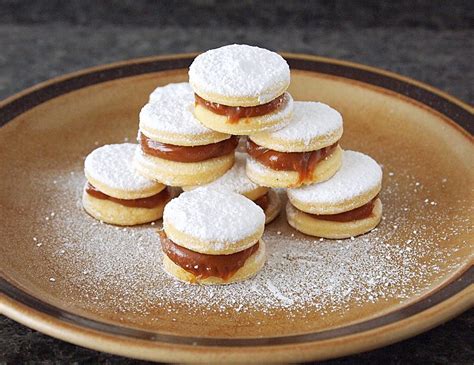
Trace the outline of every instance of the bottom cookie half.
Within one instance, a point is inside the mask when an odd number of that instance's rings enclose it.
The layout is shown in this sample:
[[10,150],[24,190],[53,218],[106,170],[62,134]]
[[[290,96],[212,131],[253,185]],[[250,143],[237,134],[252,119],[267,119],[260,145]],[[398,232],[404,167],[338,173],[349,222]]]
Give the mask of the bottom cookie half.
[[194,284],[215,285],[229,284],[237,282],[243,281],[253,276],[258,272],[259,272],[264,265],[266,258],[266,250],[264,241],[259,239],[259,245],[258,250],[247,259],[244,264],[231,278],[226,281],[218,277],[209,277],[202,279],[185,270],[176,264],[164,253],[163,262],[164,270],[172,276],[182,281]]
[[297,230],[305,234],[313,236],[334,239],[342,239],[357,236],[368,232],[378,225],[382,216],[382,204],[380,199],[377,199],[374,204],[374,207],[370,216],[362,219],[346,222],[342,222],[319,219],[314,215],[303,212],[296,208],[290,203],[287,204],[286,209],[288,223]]
[[109,200],[99,199],[92,196],[85,191],[83,193],[82,200],[83,206],[86,212],[96,219],[105,223],[123,226],[129,226],[142,224],[151,222],[162,218],[164,207],[169,199],[152,208],[130,207]]

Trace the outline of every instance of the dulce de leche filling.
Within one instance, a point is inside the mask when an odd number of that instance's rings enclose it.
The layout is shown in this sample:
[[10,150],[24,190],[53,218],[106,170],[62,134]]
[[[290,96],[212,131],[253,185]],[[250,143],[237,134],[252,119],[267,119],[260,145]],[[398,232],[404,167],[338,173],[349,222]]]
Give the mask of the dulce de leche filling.
[[163,251],[168,257],[172,261],[179,266],[199,279],[204,279],[210,277],[217,277],[227,281],[242,267],[250,256],[258,250],[259,244],[258,242],[254,245],[242,251],[233,254],[225,255],[212,255],[195,252],[178,245],[168,238],[164,231],[159,231]]
[[228,106],[205,100],[195,93],[195,102],[214,113],[220,115],[228,116],[227,122],[233,124],[238,123],[241,118],[247,118],[260,116],[269,114],[279,109],[288,102],[288,97],[286,93],[284,93],[270,102],[256,106],[246,107],[240,107]]
[[171,196],[167,188],[166,188],[157,194],[149,197],[136,199],[121,199],[110,196],[102,192],[88,182],[86,185],[85,190],[88,194],[98,199],[107,200],[114,202],[127,207],[138,208],[145,208],[150,209],[155,208],[163,204],[168,201]]
[[296,171],[299,176],[298,184],[310,179],[317,164],[331,154],[336,149],[338,142],[318,150],[307,152],[282,152],[269,149],[258,145],[249,139],[247,141],[247,153],[258,162],[274,170],[285,171]]
[[347,222],[359,220],[364,219],[370,217],[373,211],[376,199],[378,199],[378,195],[369,202],[364,205],[349,211],[337,214],[326,215],[310,214],[317,219],[329,221],[343,222]]
[[267,193],[253,201],[255,203],[263,209],[263,211],[266,211],[270,203],[270,201],[269,194]]
[[194,146],[182,146],[167,144],[152,140],[142,133],[139,133],[139,141],[143,152],[149,155],[172,161],[189,163],[194,162],[199,162],[227,155],[234,151],[238,144],[239,137],[233,136],[226,140],[206,145]]

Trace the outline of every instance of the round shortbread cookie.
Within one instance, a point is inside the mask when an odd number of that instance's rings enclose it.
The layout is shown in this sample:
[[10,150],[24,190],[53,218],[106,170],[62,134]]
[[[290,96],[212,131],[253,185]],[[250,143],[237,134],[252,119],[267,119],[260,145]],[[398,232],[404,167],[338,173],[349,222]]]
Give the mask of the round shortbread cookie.
[[278,188],[286,188],[299,186],[302,184],[311,184],[324,181],[329,179],[337,172],[341,165],[343,151],[339,145],[329,156],[317,163],[310,180],[301,182],[299,180],[299,174],[295,171],[281,171],[272,169],[262,164],[250,157],[247,157],[246,172],[250,180],[262,186]]
[[163,218],[163,226],[167,235],[174,243],[193,251],[207,254],[220,255],[230,254],[244,250],[255,244],[262,237],[265,221],[265,216],[263,210],[253,202],[242,195],[228,191],[221,191],[202,188],[182,193],[179,197],[170,201],[165,208]]
[[103,222],[116,225],[125,226],[129,226],[147,223],[160,219],[162,217],[164,208],[167,202],[167,200],[153,208],[146,208],[130,207],[122,205],[113,201],[95,198],[84,190],[82,198],[83,206],[86,212],[96,219]]
[[[208,184],[202,185],[202,187],[218,190],[229,190],[243,195],[252,200],[255,200],[267,193],[269,189],[267,187],[263,187],[256,184],[249,179],[245,171],[246,160],[247,154],[240,152],[236,152],[234,165],[222,176]],[[199,186],[185,186],[182,190],[188,191],[198,187]]]
[[280,197],[276,191],[275,190],[271,190],[267,193],[268,195],[268,206],[264,209],[265,217],[265,224],[269,224],[270,223],[275,219],[276,219],[280,212],[282,207],[282,203]]
[[200,185],[208,183],[216,179],[224,174],[233,166],[234,160],[234,152],[226,155],[199,162],[191,162],[187,163],[168,160],[146,154],[138,147],[136,151],[133,163],[135,168],[138,173],[149,178],[162,182],[170,186],[177,186]]
[[219,284],[229,284],[239,282],[247,279],[259,272],[264,265],[266,260],[266,249],[264,241],[260,239],[259,242],[259,249],[247,259],[244,264],[229,280],[225,281],[218,277],[210,277],[203,279],[197,278],[196,276],[180,267],[170,260],[166,254],[163,255],[163,264],[165,272],[182,281],[194,284],[214,285]]
[[308,235],[333,239],[342,239],[357,236],[369,232],[379,224],[382,216],[382,204],[379,198],[375,202],[372,214],[368,217],[363,219],[346,222],[338,222],[318,219],[311,215],[301,211],[288,202],[286,209],[288,223],[297,230]]
[[288,87],[290,83],[290,70],[286,61],[277,53],[257,47],[233,44],[211,50],[201,54],[195,58],[189,69],[189,81],[195,93],[204,99],[213,102],[229,106],[240,106],[244,107],[265,104],[280,96]]
[[214,131],[203,126],[194,116],[194,93],[188,83],[176,83],[167,85],[163,87],[159,87],[152,92],[150,96],[150,102],[145,105],[141,110],[139,116],[139,127],[141,132],[151,139],[164,143],[182,146],[192,146],[212,144],[230,138],[230,135]]
[[317,150],[331,145],[335,143],[342,137],[343,131],[343,119],[339,112],[325,104],[317,102],[301,101],[295,101],[291,121],[287,126],[276,131],[259,133],[249,137],[253,142],[261,146],[274,150],[282,152],[305,152]]
[[85,175],[88,181],[101,192],[118,199],[136,199],[148,197],[156,194],[163,190],[166,186],[158,182],[137,174],[133,166],[133,159],[137,145],[129,143],[105,145],[91,152],[85,159],[84,168]]
[[195,105],[194,114],[196,117],[204,126],[217,131],[234,135],[248,135],[258,133],[265,131],[272,131],[280,129],[288,125],[291,121],[293,110],[294,100],[288,92],[288,100],[284,106],[279,109],[265,115],[245,118],[241,118],[237,123],[230,123],[227,116],[217,114],[199,104]]
[[359,152],[351,151],[344,151],[342,158],[342,165],[338,172],[330,179],[324,182],[310,185],[294,189],[288,189],[287,193],[289,199],[293,205],[301,211],[316,214],[336,214],[354,209],[367,203],[371,200],[380,192],[382,183],[382,170],[378,163],[369,156]]

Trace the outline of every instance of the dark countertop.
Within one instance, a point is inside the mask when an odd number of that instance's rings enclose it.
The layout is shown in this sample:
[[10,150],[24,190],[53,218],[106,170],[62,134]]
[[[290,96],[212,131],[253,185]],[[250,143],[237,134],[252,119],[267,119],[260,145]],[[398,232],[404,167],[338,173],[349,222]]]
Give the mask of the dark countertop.
[[[390,18],[390,28],[362,21],[364,17],[359,14],[352,21],[335,28],[332,23],[305,24],[303,28],[293,21],[280,28],[270,17],[238,27],[235,19],[204,25],[197,24],[185,25],[166,22],[154,27],[146,16],[142,22],[136,13],[136,21],[127,23],[99,22],[96,16],[91,22],[75,21],[61,22],[60,14],[52,21],[45,21],[40,10],[35,13],[37,18],[24,16],[19,9],[12,7],[11,13],[0,14],[0,63],[0,99],[36,83],[61,74],[104,63],[152,55],[204,50],[231,42],[255,44],[276,50],[320,55],[358,62],[400,73],[435,86],[472,104],[474,100],[473,36],[473,31],[466,26],[464,16],[462,26],[457,27],[453,15],[447,16],[449,26],[433,26],[432,22],[428,24],[414,25],[407,21],[396,21]],[[364,363],[411,363],[466,364],[474,362],[474,310],[471,310],[441,326],[416,337],[388,347],[329,362],[333,364]],[[57,340],[27,328],[4,317],[0,317],[0,364],[7,363],[82,363],[130,364],[140,362],[89,350]],[[78,13],[87,15],[82,7]],[[462,13],[457,7],[452,13]]]
[[474,68],[471,63],[474,56],[472,44],[473,31],[464,29],[435,30],[422,28],[384,28],[380,27],[364,28],[347,27],[339,29],[316,28],[302,29],[292,26],[276,30],[255,26],[246,29],[220,26],[182,28],[178,26],[162,26],[156,29],[148,27],[107,25],[99,26],[73,26],[61,23],[25,25],[5,25],[0,22],[0,99],[24,88],[58,75],[96,65],[139,57],[163,54],[191,52],[205,50],[229,43],[247,43],[281,51],[312,54],[357,62],[386,69],[431,84],[470,103],[474,103]]

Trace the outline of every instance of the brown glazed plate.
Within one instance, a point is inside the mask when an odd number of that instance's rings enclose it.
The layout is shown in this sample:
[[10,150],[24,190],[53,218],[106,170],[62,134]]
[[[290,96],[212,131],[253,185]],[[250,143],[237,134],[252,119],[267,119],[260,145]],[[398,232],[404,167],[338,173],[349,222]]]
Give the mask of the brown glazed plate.
[[53,79],[0,102],[0,265],[1,313],[36,330],[78,345],[135,358],[174,362],[293,362],[332,358],[384,346],[427,330],[455,316],[474,305],[473,233],[474,151],[471,134],[474,128],[472,107],[432,87],[392,73],[352,63],[304,55],[285,54],[293,73],[290,91],[296,100],[320,100],[340,110],[344,118],[343,148],[359,150],[372,155],[384,168],[382,197],[385,217],[377,229],[362,237],[341,241],[318,240],[298,233],[289,227],[283,214],[266,228],[267,264],[255,278],[244,283],[222,287],[189,286],[175,281],[162,272],[160,247],[155,230],[161,223],[121,229],[96,222],[81,209],[80,196],[85,179],[82,170],[84,157],[98,145],[136,140],[138,112],[155,86],[187,80],[187,68],[195,55],[156,57],[102,66]]

